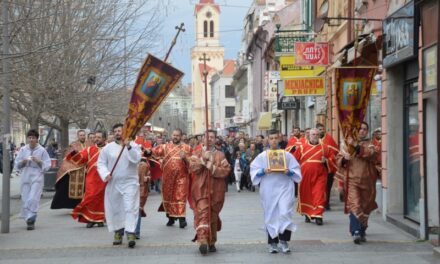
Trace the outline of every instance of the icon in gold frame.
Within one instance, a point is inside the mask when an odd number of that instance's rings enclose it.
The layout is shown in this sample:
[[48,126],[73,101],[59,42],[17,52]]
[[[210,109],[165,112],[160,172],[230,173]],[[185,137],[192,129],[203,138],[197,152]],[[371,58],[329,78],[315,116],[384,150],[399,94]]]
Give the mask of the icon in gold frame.
[[281,150],[268,150],[267,152],[267,156],[268,168],[272,171],[279,172],[283,172],[288,169],[287,168],[286,158],[285,151],[280,149]]

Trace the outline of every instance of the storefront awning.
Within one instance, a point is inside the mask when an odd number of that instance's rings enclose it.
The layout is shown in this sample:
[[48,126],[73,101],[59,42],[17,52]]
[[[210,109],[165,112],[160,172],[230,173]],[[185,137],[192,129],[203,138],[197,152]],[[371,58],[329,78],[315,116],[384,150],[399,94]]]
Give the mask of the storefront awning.
[[261,114],[260,112],[260,117],[257,123],[257,129],[260,130],[270,130],[272,125],[271,118],[272,120],[272,113],[270,112],[262,112]]

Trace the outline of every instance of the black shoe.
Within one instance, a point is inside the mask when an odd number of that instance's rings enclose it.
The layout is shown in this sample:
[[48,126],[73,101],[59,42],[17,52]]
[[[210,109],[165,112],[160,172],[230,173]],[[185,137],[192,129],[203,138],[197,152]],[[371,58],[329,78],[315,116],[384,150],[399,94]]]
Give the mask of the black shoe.
[[361,236],[360,238],[360,242],[367,242],[367,240],[365,236]]
[[202,244],[199,246],[199,250],[202,255],[206,255],[208,252],[208,245],[206,244]]
[[27,230],[34,230],[35,228],[35,221],[33,220],[27,220],[26,222],[27,226]]
[[359,245],[361,241],[361,236],[357,233],[356,232],[353,236],[353,241],[354,243]]
[[309,217],[307,216],[305,216],[305,221],[306,223],[310,223],[311,221]]
[[330,211],[331,209],[330,205],[328,203],[325,207],[326,212],[327,211]]
[[210,245],[209,248],[209,252],[216,252],[217,250],[215,246],[216,245]]
[[91,228],[97,223],[92,222],[88,222],[90,223],[87,223],[86,228]]
[[175,222],[174,218],[170,217],[169,218],[169,219],[166,225],[167,226],[173,226]]
[[181,218],[179,218],[179,227],[181,228],[185,228],[187,225],[186,219],[183,217]]
[[104,227],[104,223],[101,222],[96,224],[98,225],[96,226],[100,227]]
[[129,248],[134,248],[136,244],[135,240],[136,238],[134,233],[127,233],[127,237],[128,245]]
[[123,238],[123,234],[120,233],[122,232],[116,231],[114,234],[114,238],[113,245],[121,245],[122,243]]
[[323,225],[323,219],[321,218],[315,218],[315,221],[317,225]]
[[35,229],[35,227],[34,223],[30,224],[28,222],[27,226],[27,230],[30,230],[28,231],[33,230]]

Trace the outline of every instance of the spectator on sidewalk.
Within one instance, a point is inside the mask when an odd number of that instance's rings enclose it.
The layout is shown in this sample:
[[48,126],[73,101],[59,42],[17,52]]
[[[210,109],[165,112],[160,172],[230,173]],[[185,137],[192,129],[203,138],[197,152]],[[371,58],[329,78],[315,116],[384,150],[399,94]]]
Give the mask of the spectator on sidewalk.
[[50,157],[47,152],[42,146],[38,144],[39,134],[36,130],[31,129],[27,133],[27,137],[28,145],[20,149],[20,150],[15,161],[15,168],[20,171],[21,177],[21,217],[27,222],[27,230],[34,230],[39,204],[43,189],[44,177],[44,173],[49,170],[51,163]]

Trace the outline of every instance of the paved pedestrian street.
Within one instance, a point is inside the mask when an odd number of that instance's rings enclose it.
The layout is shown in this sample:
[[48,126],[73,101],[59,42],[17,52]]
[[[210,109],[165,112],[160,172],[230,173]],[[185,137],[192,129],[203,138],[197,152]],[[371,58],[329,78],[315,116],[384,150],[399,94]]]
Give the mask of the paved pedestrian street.
[[295,215],[295,222],[299,225],[291,243],[292,253],[287,255],[283,254],[268,254],[265,234],[262,230],[262,210],[260,206],[258,193],[244,192],[238,193],[230,187],[221,216],[223,223],[223,228],[218,237],[218,252],[201,256],[195,243],[190,242],[195,235],[192,225],[192,210],[188,211],[188,228],[180,229],[177,223],[172,227],[165,226],[166,221],[165,214],[156,212],[160,202],[160,195],[153,191],[147,201],[147,218],[143,218],[141,240],[137,240],[136,249],[128,249],[125,240],[122,246],[112,246],[112,234],[105,228],[86,229],[84,224],[75,223],[68,214],[70,210],[50,210],[50,201],[44,199],[37,221],[35,231],[26,231],[25,222],[14,215],[11,221],[11,229],[9,234],[0,234],[0,264],[39,263],[159,263],[384,263],[388,264],[397,263],[440,263],[440,259],[435,257],[431,245],[426,242],[419,242],[413,237],[382,220],[379,214],[374,214],[370,220],[366,244],[354,245],[348,234],[348,217],[342,213],[342,204],[334,200],[332,211],[325,213],[324,226],[318,226],[313,223],[305,223],[302,217]]

